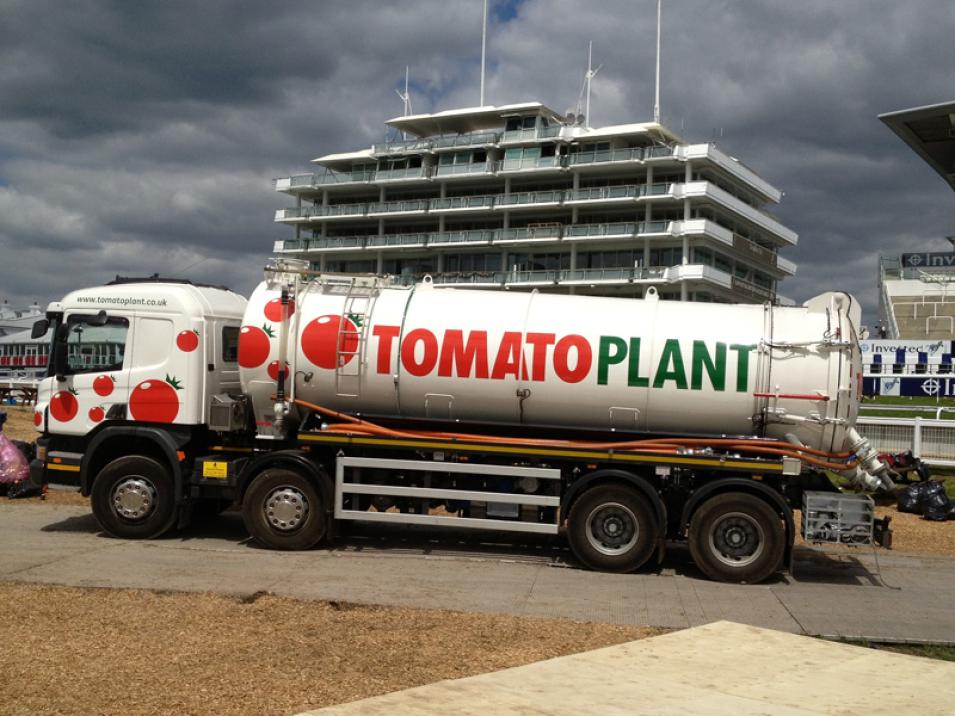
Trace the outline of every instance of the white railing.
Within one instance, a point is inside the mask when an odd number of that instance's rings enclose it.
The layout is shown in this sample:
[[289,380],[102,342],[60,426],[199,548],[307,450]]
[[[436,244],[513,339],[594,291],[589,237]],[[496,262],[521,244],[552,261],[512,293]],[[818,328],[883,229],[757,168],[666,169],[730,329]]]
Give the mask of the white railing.
[[911,450],[914,456],[932,465],[955,467],[955,421],[926,419],[918,417],[909,419],[878,417],[860,417],[857,421],[858,430],[872,443],[874,448],[880,452],[896,453]]

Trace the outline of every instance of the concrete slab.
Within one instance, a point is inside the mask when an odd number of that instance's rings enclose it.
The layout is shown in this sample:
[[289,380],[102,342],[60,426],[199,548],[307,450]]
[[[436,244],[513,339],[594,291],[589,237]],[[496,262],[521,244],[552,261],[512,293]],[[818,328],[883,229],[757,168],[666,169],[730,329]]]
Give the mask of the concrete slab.
[[367,716],[401,714],[599,714],[683,714],[734,715],[882,714],[917,713],[921,716],[950,715],[955,697],[955,664],[884,652],[723,621],[679,632],[464,679],[451,680],[350,703],[306,712],[300,716]]

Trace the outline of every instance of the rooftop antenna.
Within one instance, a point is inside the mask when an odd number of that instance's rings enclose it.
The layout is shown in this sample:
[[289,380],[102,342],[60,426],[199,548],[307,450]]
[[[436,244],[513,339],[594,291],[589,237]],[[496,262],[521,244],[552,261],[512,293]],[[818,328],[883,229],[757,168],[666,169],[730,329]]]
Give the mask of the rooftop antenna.
[[484,0],[483,7],[482,47],[481,60],[480,98],[480,106],[485,107],[485,85],[486,63],[486,47],[487,29],[488,7],[488,0]]
[[[404,89],[404,93],[395,88],[396,93],[403,102],[404,106],[404,116],[409,116],[412,112],[409,89],[409,67],[406,65],[406,72]],[[407,139],[406,133],[402,130],[402,139]]]
[[586,84],[585,122],[587,127],[590,128],[590,108],[591,86],[592,79],[594,78],[603,66],[603,64],[592,70],[592,41],[590,41],[588,47],[588,69],[585,76]]
[[660,124],[660,70],[661,48],[661,27],[662,5],[662,0],[658,0],[657,17],[656,54],[655,96],[654,111],[654,122]]

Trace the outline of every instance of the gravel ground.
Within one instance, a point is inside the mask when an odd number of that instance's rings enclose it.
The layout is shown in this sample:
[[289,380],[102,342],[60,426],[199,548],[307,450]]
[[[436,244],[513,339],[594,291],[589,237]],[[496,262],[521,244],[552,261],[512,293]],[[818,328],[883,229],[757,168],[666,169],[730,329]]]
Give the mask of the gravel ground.
[[478,674],[655,635],[661,630],[546,619],[495,616],[442,611],[365,607],[337,603],[303,602],[266,595],[246,602],[210,594],[168,594],[129,590],[97,590],[0,583],[0,597],[9,607],[0,623],[0,689],[3,715],[14,716],[43,713],[70,714],[289,714],[443,680]]

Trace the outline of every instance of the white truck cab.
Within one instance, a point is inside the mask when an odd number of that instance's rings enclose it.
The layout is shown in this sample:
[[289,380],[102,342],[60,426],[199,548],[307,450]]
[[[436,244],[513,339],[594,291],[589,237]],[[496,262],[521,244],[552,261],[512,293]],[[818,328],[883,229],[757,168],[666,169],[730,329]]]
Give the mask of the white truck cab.
[[59,435],[84,436],[113,421],[197,425],[205,423],[211,394],[239,390],[237,355],[238,332],[247,300],[227,289],[161,280],[149,281],[120,279],[107,285],[76,291],[49,305],[46,319],[54,330],[50,373],[39,385],[35,422],[38,428]]
[[193,454],[209,445],[207,422],[212,395],[240,392],[237,357],[239,330],[247,300],[228,289],[154,277],[149,279],[119,279],[106,285],[78,290],[49,305],[46,317],[34,325],[33,336],[52,335],[47,376],[39,384],[34,424],[42,435],[37,441],[38,457],[30,466],[33,482],[46,483],[54,473],[60,480],[76,478],[84,495],[90,495],[107,517],[103,528],[114,533],[125,529],[128,537],[150,537],[172,526],[183,515],[184,493]]

